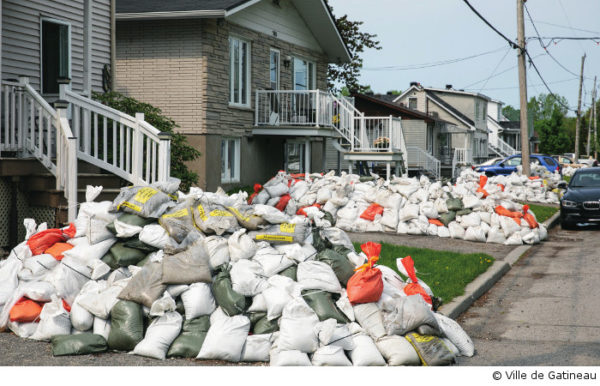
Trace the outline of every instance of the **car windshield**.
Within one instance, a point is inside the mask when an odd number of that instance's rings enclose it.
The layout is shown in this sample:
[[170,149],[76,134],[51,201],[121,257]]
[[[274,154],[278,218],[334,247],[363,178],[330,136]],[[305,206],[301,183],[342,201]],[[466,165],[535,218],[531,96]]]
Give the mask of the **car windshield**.
[[600,187],[600,173],[596,172],[581,172],[574,175],[570,187]]

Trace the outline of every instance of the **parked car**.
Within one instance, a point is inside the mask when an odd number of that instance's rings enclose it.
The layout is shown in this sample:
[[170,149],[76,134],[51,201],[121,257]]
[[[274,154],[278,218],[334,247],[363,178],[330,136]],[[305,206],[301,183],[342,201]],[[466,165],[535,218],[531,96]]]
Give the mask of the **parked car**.
[[588,163],[574,162],[573,158],[563,155],[552,155],[552,159],[553,158],[558,161],[558,162],[562,168],[564,168],[568,166],[574,168],[588,167]]
[[495,165],[504,159],[503,157],[497,157],[488,160],[476,166],[475,167],[475,168],[483,166],[488,166]]
[[560,201],[560,215],[561,227],[564,229],[572,228],[576,223],[589,223],[600,222],[600,167],[577,169],[568,184],[564,181],[559,184],[560,188],[566,189]]
[[[509,175],[512,173],[517,171],[517,166],[521,165],[521,154],[517,154],[508,157],[494,165],[486,166],[482,166],[475,168],[475,171],[484,173],[489,176],[500,175]],[[530,154],[530,162],[536,162],[545,167],[549,172],[553,172],[557,171],[562,174],[562,169],[558,162],[550,156],[545,154]]]

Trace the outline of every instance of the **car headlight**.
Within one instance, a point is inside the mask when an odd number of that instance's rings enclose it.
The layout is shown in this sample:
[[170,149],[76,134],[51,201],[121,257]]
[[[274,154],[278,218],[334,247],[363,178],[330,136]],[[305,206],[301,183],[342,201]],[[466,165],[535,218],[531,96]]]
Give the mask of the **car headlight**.
[[578,204],[577,202],[563,199],[562,202],[562,206],[569,208],[574,208],[578,206]]

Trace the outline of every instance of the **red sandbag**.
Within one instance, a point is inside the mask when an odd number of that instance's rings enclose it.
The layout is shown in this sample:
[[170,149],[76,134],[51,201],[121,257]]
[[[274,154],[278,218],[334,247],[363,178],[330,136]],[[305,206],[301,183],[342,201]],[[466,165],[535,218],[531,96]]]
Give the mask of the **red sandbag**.
[[275,208],[283,212],[291,198],[292,197],[288,194],[283,194],[285,195],[281,196],[279,201],[276,205]]
[[484,188],[487,183],[488,177],[484,175],[481,175],[480,177],[479,186],[476,191],[478,193],[482,192],[481,193],[483,194],[483,198],[485,198],[489,195],[487,191]]
[[440,220],[436,219],[428,219],[428,222],[431,224],[433,224],[437,226],[444,226],[444,225]]
[[302,215],[306,217],[308,216],[304,210],[306,208],[312,207],[316,207],[320,209],[321,207],[321,205],[317,203],[314,204],[309,206],[304,206],[298,209],[296,213],[298,215]]
[[72,244],[64,243],[59,242],[44,251],[44,253],[52,255],[56,260],[61,261],[63,257],[63,253],[68,250],[69,250],[75,247]]
[[531,229],[534,229],[539,227],[538,223],[533,215],[529,213],[529,207],[528,205],[524,205],[522,209],[523,211],[523,218],[528,224]]
[[370,221],[374,221],[376,215],[380,215],[384,213],[384,209],[381,205],[374,203],[373,202],[360,216],[360,218]]
[[63,298],[62,300],[63,307],[67,312],[71,312],[71,307]]
[[538,176],[529,176],[531,177],[527,177],[531,180],[536,180],[541,178]]
[[33,255],[37,255],[41,254],[56,243],[66,241],[67,238],[71,238],[75,236],[76,230],[74,224],[71,223],[69,227],[63,231],[64,230],[58,229],[48,229],[37,233],[30,237],[27,243]]
[[419,284],[418,280],[414,266],[414,262],[411,256],[408,256],[400,260],[406,271],[412,283],[407,284],[404,288],[404,292],[409,296],[418,294],[422,296],[425,301],[432,306],[432,299],[422,286]]
[[251,194],[247,201],[249,203],[247,204],[252,204],[254,197],[256,197],[263,188],[264,187],[260,184],[256,183],[253,187],[254,193]]
[[502,190],[500,191],[504,192],[505,186],[502,184],[497,184],[497,186]]
[[29,323],[37,321],[42,310],[43,305],[25,297],[20,298],[11,309],[9,313],[9,317],[11,322]]
[[355,269],[356,273],[348,280],[347,287],[347,294],[349,301],[353,304],[377,302],[380,298],[383,291],[383,284],[381,270],[372,267],[378,261],[381,249],[381,244],[369,242],[361,245],[361,248],[368,257],[368,262]]
[[500,205],[495,208],[495,211],[498,215],[505,216],[513,218],[518,225],[521,225],[521,220],[520,220],[523,216],[523,214],[519,212],[514,212],[507,209]]

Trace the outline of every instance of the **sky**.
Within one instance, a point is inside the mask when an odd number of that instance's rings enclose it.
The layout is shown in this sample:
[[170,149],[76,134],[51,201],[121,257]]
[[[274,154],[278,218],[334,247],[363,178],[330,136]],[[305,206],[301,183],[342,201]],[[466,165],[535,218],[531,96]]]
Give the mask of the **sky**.
[[[377,34],[382,50],[369,50],[363,53],[364,62],[359,83],[369,85],[375,93],[384,93],[390,90],[407,90],[411,81],[416,81],[427,87],[443,88],[449,83],[456,89],[478,92],[518,108],[519,102],[517,52],[472,12],[462,0],[329,0],[337,17],[347,13],[350,20],[363,21],[362,31]],[[581,57],[585,53],[583,108],[590,107],[594,76],[600,74],[600,41],[575,41],[563,40],[556,42],[544,41],[548,51],[560,64],[556,63],[544,50],[537,39],[528,41],[527,48],[542,76],[552,91],[567,98],[570,108],[577,109]],[[577,37],[600,36],[600,0],[527,0],[526,5],[541,37],[573,36]],[[493,25],[510,39],[516,42],[516,0],[468,0]],[[527,66],[528,98],[548,91],[532,67]],[[525,37],[538,36],[525,12]],[[414,68],[424,65],[468,57],[477,57],[448,64],[424,68]]]

